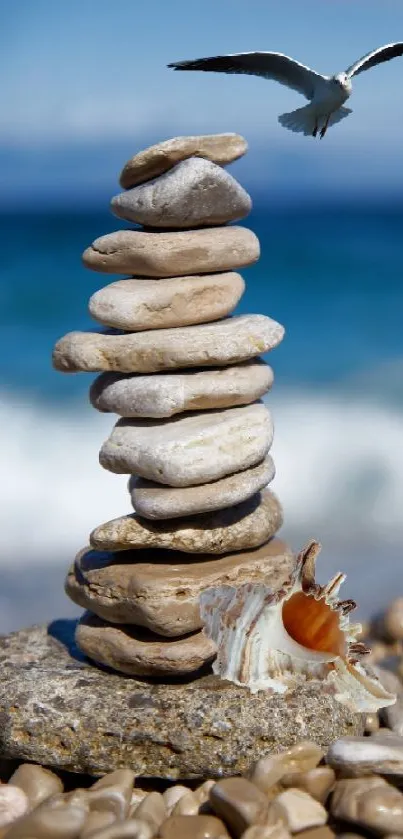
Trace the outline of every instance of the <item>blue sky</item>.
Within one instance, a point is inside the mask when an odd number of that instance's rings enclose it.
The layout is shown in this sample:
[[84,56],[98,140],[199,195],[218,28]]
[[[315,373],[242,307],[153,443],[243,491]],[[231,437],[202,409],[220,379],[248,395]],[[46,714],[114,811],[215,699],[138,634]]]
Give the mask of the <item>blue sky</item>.
[[374,69],[354,80],[353,115],[331,130],[323,143],[287,132],[278,125],[277,115],[305,103],[297,94],[278,85],[257,78],[195,73],[175,73],[165,68],[170,61],[229,52],[270,49],[285,52],[325,73],[338,72],[373,47],[403,38],[403,0],[203,0],[202,4],[191,0],[44,0],[0,0],[0,66],[2,82],[0,93],[0,169],[3,202],[22,208],[36,202],[74,202],[77,196],[90,202],[115,189],[116,177],[125,159],[145,144],[177,134],[234,130],[244,134],[250,143],[250,156],[238,167],[248,184],[257,186],[267,194],[320,192],[379,193],[400,194],[403,186],[403,58]]

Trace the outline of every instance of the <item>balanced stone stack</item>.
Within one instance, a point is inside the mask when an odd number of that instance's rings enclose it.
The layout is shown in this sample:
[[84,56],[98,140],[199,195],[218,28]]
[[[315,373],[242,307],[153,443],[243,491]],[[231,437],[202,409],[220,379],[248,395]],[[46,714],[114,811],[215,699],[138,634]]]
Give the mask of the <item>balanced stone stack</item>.
[[198,603],[200,594],[207,586],[261,581],[280,589],[294,564],[291,550],[274,536],[282,523],[281,506],[267,486],[275,474],[269,451],[273,434],[271,415],[261,399],[273,382],[273,370],[258,357],[278,345],[284,335],[282,326],[263,314],[231,316],[245,289],[243,277],[234,270],[254,263],[259,257],[259,241],[250,229],[228,224],[246,216],[252,207],[249,195],[223,167],[246,152],[246,141],[236,134],[175,138],[139,153],[125,165],[119,181],[124,191],[111,200],[114,214],[138,226],[99,237],[83,254],[84,265],[98,272],[129,275],[98,290],[89,301],[90,314],[104,327],[98,331],[69,333],[55,345],[54,366],[62,372],[88,371],[101,373],[89,390],[93,407],[121,416],[101,450],[100,463],[106,470],[129,475],[129,492],[135,512],[101,525],[90,535],[90,547],[80,552],[68,575],[66,589],[71,599],[88,610],[78,625],[76,637],[79,647],[93,660],[129,675],[161,677],[196,672],[215,656],[214,644],[203,634]]

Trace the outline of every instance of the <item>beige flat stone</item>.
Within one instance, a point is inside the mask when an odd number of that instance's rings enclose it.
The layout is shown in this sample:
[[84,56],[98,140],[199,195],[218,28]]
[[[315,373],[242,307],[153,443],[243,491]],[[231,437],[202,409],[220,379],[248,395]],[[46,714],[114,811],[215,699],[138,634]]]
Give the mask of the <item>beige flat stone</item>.
[[27,796],[29,803],[29,809],[31,810],[53,795],[63,791],[63,784],[59,777],[52,772],[40,766],[24,763],[19,766],[10,778],[10,784],[19,787]]
[[110,436],[101,448],[99,458],[101,465],[110,471],[120,474],[134,474],[174,487],[192,486],[213,481],[259,463],[267,454],[273,438],[273,426],[269,412],[263,403],[258,402],[246,406],[217,411],[186,414],[166,420],[146,420],[120,419],[114,427]]
[[282,509],[277,497],[267,489],[236,506],[187,518],[181,518],[170,521],[152,522],[135,514],[121,517],[110,521],[97,527],[90,535],[90,543],[93,548],[102,551],[120,551],[152,548],[174,550],[190,553],[222,554],[234,551],[251,549],[262,545],[278,531],[283,522]]
[[322,826],[326,824],[328,817],[326,809],[315,799],[305,791],[298,788],[290,788],[280,794],[273,803],[272,810],[279,818],[284,821],[291,833],[296,833],[310,828]]
[[90,390],[90,401],[95,408],[104,412],[113,412],[127,418],[147,417],[152,418],[163,418],[187,411],[226,408],[250,403],[260,398],[270,389],[273,381],[273,370],[259,359],[251,361],[221,368],[211,368],[181,372],[168,372],[146,376],[111,373],[102,373],[93,383]]
[[244,291],[245,285],[243,278],[235,272],[228,272],[211,275],[203,275],[171,278],[162,280],[126,279],[112,283],[96,292],[89,300],[89,311],[93,318],[104,325],[128,331],[134,331],[175,327],[211,322],[227,316],[234,310]]
[[328,766],[320,766],[305,772],[294,772],[284,775],[281,779],[281,786],[285,788],[297,788],[306,792],[322,804],[324,805],[334,785],[336,777],[333,769]]
[[331,802],[331,812],[336,818],[344,820],[376,832],[383,836],[395,833],[403,836],[403,794],[380,777],[366,777],[354,779],[341,780],[336,783]]
[[236,586],[248,582],[262,582],[276,590],[280,588],[288,578],[294,566],[293,554],[286,544],[275,537],[257,550],[232,553],[216,559],[202,555],[195,559],[183,553],[156,550],[115,553],[100,553],[87,548],[79,553],[66,578],[66,592],[75,603],[114,623],[135,624],[167,637],[177,637],[200,629],[202,625],[198,601],[202,591],[210,586],[226,584]]
[[265,487],[275,477],[275,467],[271,456],[267,455],[263,461],[255,466],[213,482],[196,486],[176,488],[161,485],[143,478],[132,476],[129,482],[129,489],[134,510],[144,518],[155,520],[179,518],[185,515],[202,513],[227,508],[246,500]]
[[194,274],[224,271],[252,264],[259,258],[260,252],[259,242],[255,234],[249,229],[238,226],[228,226],[185,231],[163,232],[148,232],[136,230],[122,230],[110,233],[98,238],[83,252],[83,261],[85,266],[93,270],[105,273],[127,273],[147,277],[171,277]]
[[175,167],[153,180],[130,189],[114,197],[111,202],[111,211],[119,217],[151,228],[194,228],[207,225],[223,224],[244,218],[250,212],[252,204],[250,197],[240,184],[224,169],[208,160],[193,157],[179,163]]
[[[197,671],[207,662],[213,659],[215,654],[215,644],[201,632],[186,637],[165,640],[142,628],[124,625],[118,626],[107,623],[98,617],[87,613],[79,622],[76,632],[76,644],[91,660],[125,674],[135,676],[169,676],[182,675]],[[145,802],[141,802],[137,810],[137,817],[140,818],[139,811]]]
[[338,740],[331,746],[326,757],[326,762],[345,777],[351,777],[378,774],[394,776],[403,781],[403,738],[394,733],[384,738],[379,733],[377,737],[346,737]]
[[233,364],[253,358],[276,347],[283,339],[284,329],[280,324],[263,315],[245,315],[226,319],[215,323],[169,329],[164,329],[118,335],[99,332],[72,332],[60,339],[55,346],[53,354],[53,366],[62,372],[75,372],[79,371],[94,372],[113,371],[135,373],[150,373],[172,369],[195,367],[208,367]]
[[264,825],[268,820],[268,814],[269,802],[266,796],[253,784],[245,778],[232,777],[220,781],[211,789],[209,799],[211,806],[216,814],[220,817],[229,828],[232,835],[239,839],[250,826],[259,824]]
[[174,815],[166,820],[161,827],[159,835],[162,839],[189,839],[190,836],[193,839],[222,839],[220,838],[228,839],[229,835],[227,830],[223,822],[215,817],[210,815]]
[[244,155],[248,148],[246,140],[240,135],[233,133],[225,133],[221,134],[177,137],[159,143],[139,152],[126,163],[120,175],[120,185],[125,189],[153,178],[169,170],[177,163],[190,157],[200,157],[222,165],[228,164]]

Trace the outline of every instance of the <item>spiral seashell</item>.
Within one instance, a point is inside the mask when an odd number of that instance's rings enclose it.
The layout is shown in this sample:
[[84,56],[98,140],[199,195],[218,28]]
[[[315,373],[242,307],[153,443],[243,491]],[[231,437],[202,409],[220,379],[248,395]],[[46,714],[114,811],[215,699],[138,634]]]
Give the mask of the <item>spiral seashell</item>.
[[200,597],[200,608],[205,634],[216,643],[217,655],[213,665],[214,674],[238,684],[247,686],[253,694],[261,690],[284,693],[305,679],[320,679],[337,700],[354,711],[370,713],[396,702],[396,696],[386,691],[374,673],[362,666],[361,661],[370,651],[359,639],[361,624],[350,624],[349,615],[357,606],[353,600],[338,600],[338,593],[346,575],[339,573],[324,587],[315,582],[316,559],[322,547],[316,542],[311,542],[297,557],[293,574],[281,590],[274,592],[264,585],[247,583],[238,587],[224,586],[207,588]]

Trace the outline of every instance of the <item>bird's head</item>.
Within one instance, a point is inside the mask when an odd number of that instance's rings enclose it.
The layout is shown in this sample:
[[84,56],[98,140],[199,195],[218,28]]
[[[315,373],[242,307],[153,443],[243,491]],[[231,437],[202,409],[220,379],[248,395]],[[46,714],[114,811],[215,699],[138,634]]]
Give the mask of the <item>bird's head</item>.
[[341,72],[333,77],[333,82],[345,91],[349,93],[351,92],[351,81],[346,72]]

